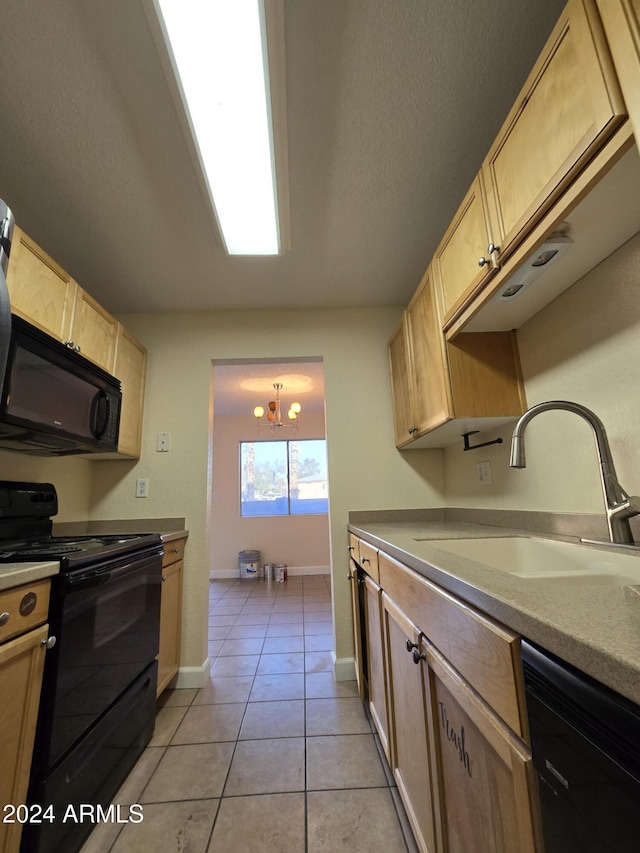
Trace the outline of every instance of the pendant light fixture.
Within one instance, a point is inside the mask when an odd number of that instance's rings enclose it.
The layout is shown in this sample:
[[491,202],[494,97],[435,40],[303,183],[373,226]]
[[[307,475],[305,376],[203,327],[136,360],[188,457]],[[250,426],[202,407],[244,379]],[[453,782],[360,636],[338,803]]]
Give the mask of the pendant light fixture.
[[265,415],[265,410],[263,406],[256,406],[254,409],[254,415],[257,421],[258,435],[261,427],[266,426],[270,429],[271,435],[275,435],[276,429],[284,427],[293,427],[294,431],[298,432],[298,416],[301,411],[301,405],[297,402],[292,402],[289,407],[287,413],[288,421],[282,421],[281,404],[279,394],[283,387],[283,383],[274,383],[273,386],[276,392],[275,400],[269,401],[266,413],[266,423],[262,420]]

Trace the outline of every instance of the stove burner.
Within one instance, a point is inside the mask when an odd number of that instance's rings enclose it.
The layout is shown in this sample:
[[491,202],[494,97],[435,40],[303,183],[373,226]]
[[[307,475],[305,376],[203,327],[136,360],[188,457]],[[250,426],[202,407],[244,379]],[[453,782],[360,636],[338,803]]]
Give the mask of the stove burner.
[[79,546],[65,545],[58,546],[51,543],[47,545],[31,546],[27,548],[13,551],[10,550],[2,551],[2,556],[14,558],[20,557],[41,556],[50,557],[54,559],[62,555],[80,551],[83,549]]

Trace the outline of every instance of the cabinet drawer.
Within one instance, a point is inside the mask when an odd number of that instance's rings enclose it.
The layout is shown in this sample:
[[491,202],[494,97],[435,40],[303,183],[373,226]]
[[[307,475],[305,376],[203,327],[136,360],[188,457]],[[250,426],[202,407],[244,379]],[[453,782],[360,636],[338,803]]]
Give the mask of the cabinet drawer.
[[519,636],[382,552],[378,556],[380,578],[379,583],[386,593],[453,666],[486,701],[517,735],[526,737],[526,716],[519,661]]
[[48,613],[50,584],[50,580],[44,580],[31,584],[26,584],[0,593],[0,637],[0,643],[20,634],[24,633],[46,622]]
[[175,562],[184,558],[186,538],[168,541],[164,545],[164,551],[162,563],[163,567]]
[[359,540],[359,561],[362,569],[379,584],[378,550],[362,540]]

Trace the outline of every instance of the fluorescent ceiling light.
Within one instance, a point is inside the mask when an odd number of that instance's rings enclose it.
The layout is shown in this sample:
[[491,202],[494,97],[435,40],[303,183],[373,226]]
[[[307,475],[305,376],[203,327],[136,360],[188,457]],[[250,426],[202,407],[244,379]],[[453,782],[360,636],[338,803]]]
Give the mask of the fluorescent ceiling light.
[[157,0],[165,26],[186,108],[190,117],[224,242],[229,254],[252,255],[272,255],[280,252],[277,194],[274,160],[263,0]]

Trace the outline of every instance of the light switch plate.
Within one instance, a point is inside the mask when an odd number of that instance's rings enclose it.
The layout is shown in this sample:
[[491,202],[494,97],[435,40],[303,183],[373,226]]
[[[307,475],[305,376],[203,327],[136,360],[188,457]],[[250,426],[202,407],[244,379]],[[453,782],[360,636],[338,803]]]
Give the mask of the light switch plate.
[[170,444],[171,434],[168,432],[162,432],[157,434],[157,452],[168,452],[170,449]]

